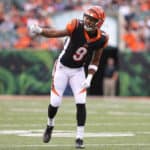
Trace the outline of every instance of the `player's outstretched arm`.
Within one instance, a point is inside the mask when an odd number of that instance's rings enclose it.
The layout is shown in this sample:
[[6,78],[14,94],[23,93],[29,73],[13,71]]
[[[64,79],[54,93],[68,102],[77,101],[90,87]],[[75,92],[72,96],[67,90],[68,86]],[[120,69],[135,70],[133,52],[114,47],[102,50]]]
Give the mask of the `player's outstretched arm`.
[[59,30],[54,29],[50,28],[43,28],[41,27],[37,24],[32,24],[28,26],[29,31],[31,35],[36,36],[37,35],[41,35],[47,37],[60,37],[69,36],[70,33],[69,33],[67,29]]
[[63,30],[59,30],[53,29],[43,28],[41,33],[40,34],[46,37],[60,37],[69,36],[69,32],[65,29]]

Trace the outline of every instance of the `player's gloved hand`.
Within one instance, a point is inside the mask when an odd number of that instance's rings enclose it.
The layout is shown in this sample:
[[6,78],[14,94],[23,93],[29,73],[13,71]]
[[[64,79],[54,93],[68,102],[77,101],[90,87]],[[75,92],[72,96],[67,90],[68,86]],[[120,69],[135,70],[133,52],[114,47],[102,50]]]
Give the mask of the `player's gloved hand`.
[[86,88],[90,87],[91,82],[93,75],[92,74],[88,74],[87,78],[86,79],[82,84],[83,89],[84,88]]
[[41,31],[44,30],[40,27],[39,26],[37,23],[33,23],[34,24],[30,24],[28,27],[29,31],[31,35],[37,35],[43,32]]

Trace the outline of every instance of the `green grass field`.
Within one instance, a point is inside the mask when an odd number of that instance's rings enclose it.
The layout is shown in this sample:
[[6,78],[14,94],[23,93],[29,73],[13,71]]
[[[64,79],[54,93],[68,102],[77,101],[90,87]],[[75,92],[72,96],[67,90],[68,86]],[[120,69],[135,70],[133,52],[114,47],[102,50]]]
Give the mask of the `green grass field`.
[[[75,107],[73,98],[64,98],[56,118],[55,123],[56,124],[51,142],[45,145],[42,141],[42,135],[47,122],[47,108],[49,101],[49,97],[40,97],[37,99],[31,97],[27,99],[22,97],[18,98],[12,97],[6,99],[5,97],[0,97],[0,150],[75,150],[74,146],[76,125],[75,114]],[[85,141],[86,150],[150,150],[150,101],[146,100],[134,100],[126,98],[119,98],[115,99],[96,97],[89,97],[87,101],[87,122],[85,130],[85,136],[84,143]]]

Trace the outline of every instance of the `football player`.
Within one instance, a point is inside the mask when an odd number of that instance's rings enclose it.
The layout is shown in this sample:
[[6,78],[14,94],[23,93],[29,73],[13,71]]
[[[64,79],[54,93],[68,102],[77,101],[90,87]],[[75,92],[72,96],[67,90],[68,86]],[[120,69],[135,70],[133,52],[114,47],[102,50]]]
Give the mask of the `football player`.
[[[98,69],[99,62],[103,52],[103,48],[107,46],[108,40],[108,35],[103,31],[100,28],[104,22],[105,18],[105,13],[103,9],[99,6],[92,6],[85,11],[83,16],[83,20],[73,19],[67,24],[65,28],[61,30],[42,28],[38,24],[33,24],[29,26],[29,30],[32,35],[41,35],[49,38],[54,37],[63,37],[67,36],[68,38],[65,43],[62,51],[59,56],[57,61],[55,64],[53,71],[53,82],[51,88],[50,103],[48,107],[48,119],[47,126],[44,133],[43,137],[43,141],[46,143],[50,141],[52,133],[54,126],[54,119],[57,112],[61,104],[63,94],[68,82],[72,89],[75,100],[76,108],[76,113],[77,127],[75,145],[76,148],[84,148],[83,137],[84,139],[84,130],[86,119],[86,89],[90,86],[93,76]],[[93,55],[88,67],[88,73],[87,78],[85,75],[84,66],[88,55]]]

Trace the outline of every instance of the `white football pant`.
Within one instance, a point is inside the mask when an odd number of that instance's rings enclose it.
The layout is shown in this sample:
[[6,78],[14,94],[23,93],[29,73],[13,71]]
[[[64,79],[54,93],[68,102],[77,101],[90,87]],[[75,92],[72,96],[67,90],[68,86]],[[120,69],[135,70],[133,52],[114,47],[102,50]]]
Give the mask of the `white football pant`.
[[52,76],[53,80],[52,83],[51,92],[50,101],[51,105],[55,107],[59,107],[61,103],[63,94],[68,83],[69,83],[73,93],[75,99],[75,103],[78,104],[85,104],[86,102],[86,89],[83,89],[82,84],[85,79],[85,76],[84,67],[76,68],[70,68],[63,65],[58,61],[57,61],[54,66]]

